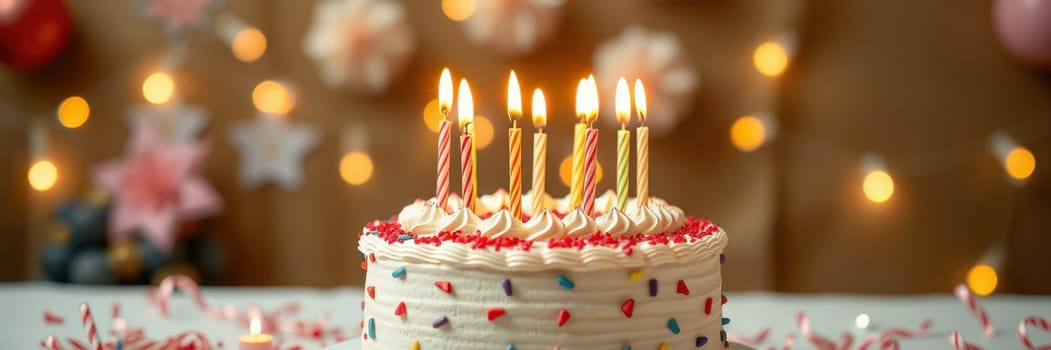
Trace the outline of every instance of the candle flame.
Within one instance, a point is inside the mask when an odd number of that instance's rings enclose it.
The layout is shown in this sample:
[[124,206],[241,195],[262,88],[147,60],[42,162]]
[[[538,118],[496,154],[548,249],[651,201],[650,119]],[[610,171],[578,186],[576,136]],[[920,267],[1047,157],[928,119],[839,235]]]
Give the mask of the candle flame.
[[620,77],[617,83],[615,93],[615,105],[616,117],[618,121],[622,126],[622,127],[630,121],[631,98],[627,83],[624,77]]
[[520,87],[517,77],[513,69],[510,74],[508,85],[508,93],[507,97],[508,111],[508,116],[511,120],[511,121],[516,123],[518,119],[522,116],[522,101]]
[[443,118],[446,118],[451,108],[453,100],[453,89],[451,77],[451,74],[448,68],[444,68],[441,74],[438,91],[439,109],[443,116]]
[[646,119],[647,107],[647,99],[645,90],[642,83],[641,79],[636,79],[634,85],[634,93],[635,105],[638,116],[639,116],[640,122],[644,123]]
[[466,79],[461,79],[459,86],[458,101],[458,109],[459,125],[462,132],[466,132],[469,124],[473,123],[474,114],[473,103],[473,98],[468,83]]
[[587,112],[589,107],[588,104],[588,96],[586,91],[587,85],[587,79],[581,79],[578,84],[577,88],[576,99],[576,114],[581,123],[585,121]]
[[588,102],[589,104],[586,117],[586,121],[590,123],[597,119],[598,114],[599,110],[599,101],[597,85],[593,74],[588,76],[587,80],[588,86],[586,89],[589,95],[588,98]]
[[534,126],[539,129],[546,127],[547,118],[546,113],[546,103],[542,90],[538,88],[534,90],[532,101],[532,118]]
[[254,335],[261,334],[261,322],[259,318],[253,318],[250,322],[250,333]]

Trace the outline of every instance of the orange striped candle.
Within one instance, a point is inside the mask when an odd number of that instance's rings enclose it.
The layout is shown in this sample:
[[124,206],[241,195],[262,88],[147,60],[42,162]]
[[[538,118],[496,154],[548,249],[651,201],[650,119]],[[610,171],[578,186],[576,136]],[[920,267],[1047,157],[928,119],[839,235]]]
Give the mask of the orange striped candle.
[[516,75],[512,69],[510,76],[508,86],[508,116],[512,123],[512,127],[508,129],[509,145],[509,209],[513,217],[522,220],[521,198],[522,196],[521,171],[521,130],[517,125],[517,121],[522,115],[522,108],[520,87]]

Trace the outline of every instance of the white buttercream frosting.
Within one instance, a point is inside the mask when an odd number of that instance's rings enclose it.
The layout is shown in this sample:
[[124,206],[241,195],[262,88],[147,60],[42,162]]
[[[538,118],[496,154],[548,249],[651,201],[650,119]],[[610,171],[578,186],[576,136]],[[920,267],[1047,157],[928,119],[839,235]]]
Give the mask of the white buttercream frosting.
[[660,222],[660,217],[648,206],[646,207],[636,207],[629,215],[635,226],[636,230],[643,234],[648,234],[661,233],[663,225]]
[[532,217],[524,226],[529,235],[526,239],[537,241],[545,241],[552,238],[560,237],[567,231],[561,220],[554,215],[550,210],[546,210],[539,215]]
[[578,209],[572,211],[564,217],[562,221],[566,228],[565,237],[583,237],[592,235],[598,231],[598,229],[593,219]]
[[436,228],[436,232],[454,232],[459,231],[465,234],[472,234],[477,231],[482,220],[469,209],[461,207],[452,213],[438,221]]
[[598,230],[615,236],[629,236],[637,233],[633,222],[622,212],[618,209],[614,208],[595,220]]
[[437,226],[440,221],[445,215],[444,211],[433,204],[424,205],[424,209],[418,214],[413,216],[409,223],[410,223],[409,227],[402,223],[403,228],[408,227],[408,230],[414,234],[423,236],[436,234],[441,231],[437,229]]
[[526,238],[526,229],[519,219],[513,217],[507,209],[502,209],[498,212],[482,222],[480,230],[483,236],[494,238],[503,237],[507,237]]

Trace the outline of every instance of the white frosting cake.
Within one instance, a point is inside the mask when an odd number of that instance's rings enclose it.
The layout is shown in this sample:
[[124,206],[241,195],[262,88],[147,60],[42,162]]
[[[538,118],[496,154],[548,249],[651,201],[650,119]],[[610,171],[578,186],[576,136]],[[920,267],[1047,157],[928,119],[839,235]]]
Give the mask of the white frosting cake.
[[525,213],[525,223],[505,210],[506,194],[499,192],[479,198],[479,215],[462,208],[459,199],[453,198],[445,209],[421,200],[406,206],[394,220],[370,222],[360,234],[359,249],[366,257],[367,270],[362,349],[687,349],[728,347],[722,327],[730,320],[722,317],[721,268],[727,236],[720,228],[706,220],[687,217],[681,209],[655,198],[642,208],[630,200],[628,214],[612,207],[613,195],[609,192],[597,199],[595,217],[566,209],[566,200],[545,199],[550,210],[539,213]]

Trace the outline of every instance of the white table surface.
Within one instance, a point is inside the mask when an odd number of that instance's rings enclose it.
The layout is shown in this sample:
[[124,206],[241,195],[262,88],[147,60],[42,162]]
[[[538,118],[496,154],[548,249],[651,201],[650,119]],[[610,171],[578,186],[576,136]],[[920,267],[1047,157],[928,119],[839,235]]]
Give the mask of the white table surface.
[[[933,318],[933,328],[926,337],[901,342],[903,349],[952,349],[946,338],[951,331],[958,330],[965,339],[986,349],[1022,349],[1014,330],[1023,317],[1034,315],[1051,318],[1051,296],[1026,296],[1000,295],[982,300],[999,332],[995,338],[985,339],[975,318],[948,291],[943,295],[897,296],[822,295],[793,295],[770,293],[731,293],[723,314],[732,319],[727,331],[751,335],[766,327],[772,327],[772,335],[760,348],[778,345],[787,333],[799,334],[795,324],[795,314],[801,310],[807,314],[815,331],[834,339],[845,331],[853,330],[854,319],[860,313],[869,313],[875,330],[892,326],[915,328],[925,319]],[[190,298],[180,295],[173,296],[171,316],[162,319],[157,310],[146,303],[144,287],[88,287],[34,282],[26,283],[0,284],[0,347],[7,349],[37,349],[40,342],[49,335],[84,339],[84,331],[79,320],[78,305],[86,301],[92,306],[100,330],[104,335],[110,328],[110,308],[115,301],[121,304],[123,316],[130,325],[144,327],[148,336],[156,339],[190,330],[200,330],[211,339],[223,339],[227,349],[234,349],[238,336],[247,332],[231,322],[207,320],[194,306]],[[317,289],[305,288],[249,288],[205,287],[205,298],[213,306],[229,303],[241,308],[254,304],[268,310],[293,300],[301,301],[302,307],[293,319],[314,319],[326,311],[331,317],[331,321],[353,336],[358,334],[362,291],[356,288]],[[47,325],[43,319],[43,310],[49,310],[67,319],[62,325]],[[307,339],[288,338],[286,344],[301,344],[307,349],[320,349],[320,343]],[[1051,343],[1051,336],[1034,330],[1032,337],[1036,343]],[[796,349],[813,348],[806,341],[797,337]],[[856,330],[859,337],[865,334]]]

